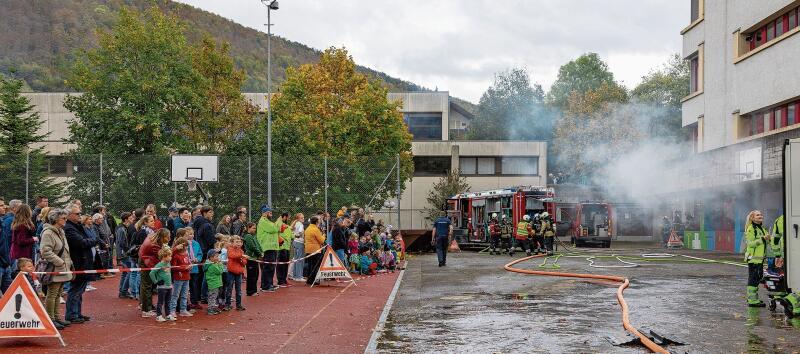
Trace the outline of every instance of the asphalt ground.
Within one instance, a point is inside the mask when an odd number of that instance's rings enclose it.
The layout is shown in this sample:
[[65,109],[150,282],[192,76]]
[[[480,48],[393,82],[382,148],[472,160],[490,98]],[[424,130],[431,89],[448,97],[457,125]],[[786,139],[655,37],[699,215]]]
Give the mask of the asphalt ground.
[[117,299],[118,277],[101,280],[93,283],[99,290],[85,293],[83,300],[84,314],[92,318],[90,322],[73,325],[60,332],[68,346],[63,349],[56,338],[14,339],[0,339],[0,353],[59,352],[145,353],[178,352],[205,353],[363,353],[399,273],[390,273],[357,280],[356,284],[331,282],[310,288],[303,283],[291,282],[293,287],[283,288],[274,293],[263,293],[255,297],[244,297],[243,303],[248,310],[224,312],[220,315],[210,316],[199,310],[194,317],[178,317],[178,322],[157,323],[154,318],[141,318],[135,300]]
[[[603,281],[527,275],[505,271],[503,265],[514,259],[508,256],[464,251],[449,254],[446,268],[438,268],[435,254],[416,255],[410,263],[378,344],[378,352],[391,353],[564,353],[645,353],[650,351],[639,345],[614,346],[606,337],[622,339],[626,336],[621,323],[621,313],[614,294],[619,284]],[[585,258],[561,258],[557,271],[626,276],[632,281],[624,295],[630,309],[630,322],[639,329],[647,328],[687,344],[683,346],[670,345],[665,348],[675,353],[800,353],[800,320],[789,320],[780,312],[772,314],[767,308],[752,309],[745,306],[746,268],[729,265],[678,262],[679,256],[667,261],[642,262],[627,260],[641,265],[634,268],[593,268]],[[666,252],[708,258],[741,261],[742,255],[648,247],[616,244],[614,249],[577,249],[591,255],[618,254],[636,256],[646,253]],[[533,259],[514,266],[518,268],[540,270],[542,259]],[[616,266],[625,265],[614,258],[595,259],[595,265]],[[763,287],[760,294],[763,300],[767,299]],[[525,256],[516,253],[515,258]]]

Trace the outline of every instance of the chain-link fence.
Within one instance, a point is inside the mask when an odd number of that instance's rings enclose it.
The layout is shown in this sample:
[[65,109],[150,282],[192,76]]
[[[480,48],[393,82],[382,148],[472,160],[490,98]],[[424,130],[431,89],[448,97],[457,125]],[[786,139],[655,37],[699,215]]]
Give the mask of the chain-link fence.
[[[73,155],[44,157],[33,155],[0,156],[0,194],[5,200],[20,199],[33,204],[37,195],[47,196],[53,205],[61,205],[72,199],[80,199],[85,206],[104,204],[115,214],[136,209],[152,203],[163,211],[170,206],[195,206],[202,202],[200,191],[189,191],[185,182],[171,182],[171,157],[150,155]],[[272,156],[272,208],[280,212],[312,214],[318,211],[328,211],[333,214],[342,207],[350,208],[361,207],[386,216],[399,210],[400,175],[398,171],[399,156],[361,156],[333,157],[311,156]],[[200,187],[210,195],[208,204],[225,213],[231,213],[239,206],[246,206],[251,218],[257,216],[257,208],[267,202],[268,185],[267,181],[268,165],[266,156],[223,156],[218,158],[218,182],[201,183]]]

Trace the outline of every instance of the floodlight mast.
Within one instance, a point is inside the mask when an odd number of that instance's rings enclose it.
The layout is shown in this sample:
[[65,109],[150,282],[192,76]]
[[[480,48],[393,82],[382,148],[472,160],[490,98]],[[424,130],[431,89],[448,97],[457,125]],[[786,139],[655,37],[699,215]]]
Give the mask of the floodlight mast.
[[267,51],[267,123],[267,186],[268,192],[267,200],[267,204],[271,206],[272,204],[272,152],[271,145],[272,135],[271,100],[271,17],[271,10],[279,10],[279,5],[277,0],[260,0],[267,8],[267,17],[268,21],[266,25],[268,30]]

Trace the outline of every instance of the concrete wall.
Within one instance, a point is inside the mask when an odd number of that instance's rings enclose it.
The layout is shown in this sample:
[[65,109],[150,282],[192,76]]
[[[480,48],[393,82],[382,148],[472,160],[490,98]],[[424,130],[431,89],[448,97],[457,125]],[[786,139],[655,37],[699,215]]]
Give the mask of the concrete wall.
[[442,113],[442,140],[449,140],[449,93],[446,91],[439,91],[435,92],[414,92],[392,93],[388,93],[388,100],[399,100],[403,102],[403,107],[400,109],[405,113],[415,112],[426,113],[435,112]]

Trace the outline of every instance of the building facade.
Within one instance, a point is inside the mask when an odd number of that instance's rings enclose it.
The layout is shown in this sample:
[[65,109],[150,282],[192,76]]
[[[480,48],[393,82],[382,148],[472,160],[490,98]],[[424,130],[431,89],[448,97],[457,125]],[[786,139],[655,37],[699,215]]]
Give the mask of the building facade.
[[776,0],[751,1],[745,0],[721,1],[691,0],[690,24],[681,31],[683,38],[683,55],[691,68],[690,94],[683,99],[682,125],[694,133],[693,145],[696,154],[675,167],[671,172],[678,181],[671,200],[681,214],[680,218],[686,229],[684,238],[688,247],[734,251],[742,251],[742,236],[746,215],[751,210],[758,209],[764,212],[766,221],[770,222],[782,213],[782,156],[784,140],[800,136],[800,68],[795,59],[800,55],[800,1]]

